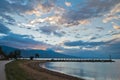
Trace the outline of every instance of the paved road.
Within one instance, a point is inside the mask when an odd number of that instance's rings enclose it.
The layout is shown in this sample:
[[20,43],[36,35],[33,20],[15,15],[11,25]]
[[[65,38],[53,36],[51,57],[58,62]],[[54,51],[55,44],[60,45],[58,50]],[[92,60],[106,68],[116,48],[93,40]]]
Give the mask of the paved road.
[[9,63],[11,61],[0,61],[0,80],[6,80],[5,69],[5,64]]

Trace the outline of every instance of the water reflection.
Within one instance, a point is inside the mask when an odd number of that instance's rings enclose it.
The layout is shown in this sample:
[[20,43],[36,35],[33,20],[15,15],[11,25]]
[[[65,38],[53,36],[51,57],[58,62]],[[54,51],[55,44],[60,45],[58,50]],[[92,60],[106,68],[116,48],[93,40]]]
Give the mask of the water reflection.
[[54,62],[46,63],[46,65],[45,65],[48,69],[64,73],[70,75],[78,77],[81,77],[87,80],[120,80],[120,68],[119,70],[120,66],[120,60],[115,61],[117,62],[109,63],[90,63],[86,62],[84,63],[80,62],[82,63],[76,62]]

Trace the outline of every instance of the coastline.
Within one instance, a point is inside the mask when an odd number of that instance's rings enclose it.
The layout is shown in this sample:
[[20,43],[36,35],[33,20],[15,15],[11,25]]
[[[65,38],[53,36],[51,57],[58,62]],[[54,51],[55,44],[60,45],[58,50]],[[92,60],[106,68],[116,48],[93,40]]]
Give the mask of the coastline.
[[35,60],[31,61],[25,61],[24,64],[20,64],[22,68],[26,71],[27,71],[28,74],[36,80],[83,80],[85,79],[75,77],[61,73],[49,70],[45,68],[40,67],[39,65],[45,65],[43,64],[50,61]]

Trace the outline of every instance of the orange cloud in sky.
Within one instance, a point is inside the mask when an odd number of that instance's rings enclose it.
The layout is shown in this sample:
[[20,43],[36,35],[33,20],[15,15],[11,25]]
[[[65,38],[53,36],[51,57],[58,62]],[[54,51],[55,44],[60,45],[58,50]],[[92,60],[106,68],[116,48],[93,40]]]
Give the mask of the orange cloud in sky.
[[113,26],[114,29],[119,30],[120,28],[120,26],[116,25]]
[[36,46],[32,47],[32,49],[36,49],[45,50],[49,47],[42,45],[38,46],[40,45],[34,45]]
[[25,14],[32,15],[34,14],[35,15],[39,17],[40,15],[41,17],[41,12],[37,10],[33,10],[25,12]]
[[90,23],[90,21],[88,20],[80,20],[79,22],[78,20],[79,24],[85,25]]
[[65,2],[65,4],[68,8],[69,7],[72,5],[70,2]]
[[116,20],[120,18],[120,16],[119,15],[115,15],[120,12],[120,3],[118,4],[114,7],[113,8],[109,13],[104,16],[107,17],[103,19],[103,22],[106,23],[114,19],[116,19]]

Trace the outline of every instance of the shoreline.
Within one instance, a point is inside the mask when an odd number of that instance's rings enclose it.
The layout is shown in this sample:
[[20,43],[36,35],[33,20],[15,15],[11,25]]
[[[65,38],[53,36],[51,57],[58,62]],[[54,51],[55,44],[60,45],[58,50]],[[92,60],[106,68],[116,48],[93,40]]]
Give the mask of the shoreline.
[[[46,75],[42,75],[44,76],[48,78],[44,80],[85,80],[84,79],[72,76],[62,73],[50,70],[47,69],[40,66],[38,65],[43,65],[47,62],[51,62],[49,61],[35,60],[31,61],[27,61],[29,62],[25,63],[26,67],[28,67],[36,71],[37,71],[42,74],[44,74]],[[41,78],[42,76],[41,74]],[[39,75],[39,74],[38,73],[38,75]],[[51,79],[51,78],[52,78],[53,79]],[[39,80],[39,79],[38,78],[38,80]]]

